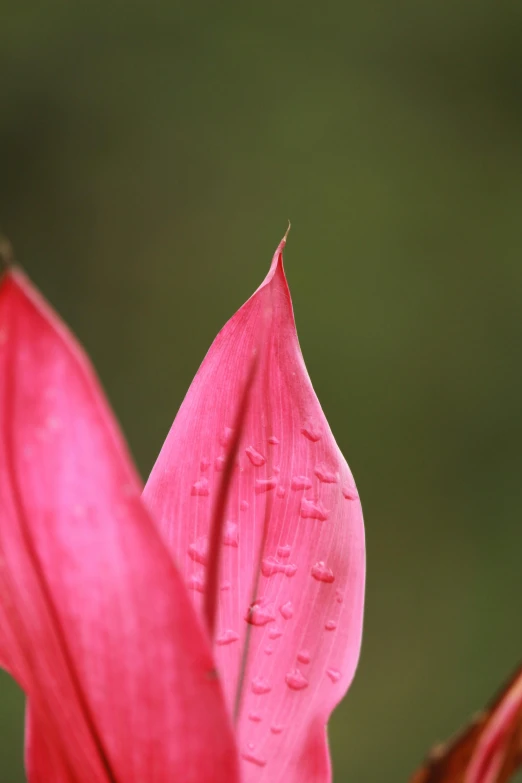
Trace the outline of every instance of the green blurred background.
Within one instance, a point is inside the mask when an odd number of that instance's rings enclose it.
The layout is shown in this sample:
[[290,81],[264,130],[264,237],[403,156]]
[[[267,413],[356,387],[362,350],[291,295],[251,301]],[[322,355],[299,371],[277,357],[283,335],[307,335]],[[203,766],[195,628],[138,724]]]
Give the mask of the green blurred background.
[[[522,4],[436,0],[245,3],[189,1],[85,2],[0,0],[0,226],[13,242],[19,260],[75,330],[93,358],[145,477],[191,380],[217,330],[260,282],[290,217],[292,224],[286,259],[302,347],[316,391],[359,484],[365,512],[368,547],[367,611],[362,659],[354,685],[330,724],[336,781],[355,783],[403,783],[431,744],[446,737],[476,710],[521,658],[522,438],[520,349],[522,345]],[[0,783],[22,782],[22,697],[5,675],[0,678]]]

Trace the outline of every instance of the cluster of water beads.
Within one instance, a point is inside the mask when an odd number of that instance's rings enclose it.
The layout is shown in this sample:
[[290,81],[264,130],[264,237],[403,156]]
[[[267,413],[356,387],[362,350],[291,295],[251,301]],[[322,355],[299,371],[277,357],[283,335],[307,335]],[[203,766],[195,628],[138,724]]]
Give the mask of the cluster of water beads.
[[[290,544],[282,544],[277,547],[275,556],[269,555],[262,560],[261,573],[267,578],[280,574],[290,578],[296,575],[297,565],[288,562],[291,552]],[[275,606],[260,598],[249,607],[245,620],[253,626],[262,627],[275,622],[276,618]],[[298,511],[301,518],[325,522],[330,513],[318,499],[303,497]],[[259,495],[276,489],[276,495],[280,498],[286,497],[286,489],[280,482],[279,470],[275,468],[272,476],[265,478],[256,478],[254,482],[254,492]],[[310,685],[302,670],[296,667],[285,675],[285,683],[292,691],[302,691]],[[334,574],[324,561],[319,561],[311,567],[310,574],[318,582],[331,585],[335,580]],[[208,540],[201,536],[189,549],[189,555],[194,561],[205,565],[208,559]],[[324,463],[317,463],[313,470],[314,475],[322,484],[337,484],[340,476]],[[223,544],[236,549],[239,545],[239,525],[228,520],[224,525]],[[271,692],[272,686],[266,678],[258,676],[251,681],[251,692],[261,697]],[[293,492],[308,491],[314,486],[309,476],[295,475],[290,482],[290,488]],[[256,469],[266,464],[266,457],[252,445],[244,450],[249,461]],[[322,433],[320,427],[308,421],[301,429],[302,435],[314,443],[320,440]],[[249,744],[242,755],[243,759],[259,767],[266,766],[266,761],[255,753],[253,744]],[[226,629],[216,639],[216,644],[223,646],[238,642],[239,634],[232,629]],[[203,476],[192,485],[192,494],[204,497],[210,493],[209,481]],[[292,620],[295,611],[292,602],[288,600],[281,604],[278,611],[285,621]],[[305,667],[311,663],[311,653],[303,648],[296,655],[297,662]],[[324,672],[333,684],[337,683],[342,675],[338,669],[329,668]],[[355,500],[358,496],[354,489],[343,486],[341,490],[345,500]],[[273,642],[284,634],[276,625],[268,629],[268,636]],[[226,428],[220,440],[221,445],[228,446],[233,434],[231,428]],[[262,722],[262,715],[253,709],[247,716],[254,725]],[[227,458],[222,455],[215,459],[214,468],[222,471]],[[334,631],[338,624],[333,620],[327,620],[324,625],[325,631]],[[277,735],[283,732],[284,726],[274,723],[270,728],[272,734]],[[210,460],[202,459],[200,464],[202,473],[210,466]],[[239,510],[248,511],[249,503],[245,499],[240,501]],[[273,435],[267,440],[271,446],[279,445],[279,440]],[[274,652],[273,644],[269,644],[263,650],[268,656]],[[336,601],[341,603],[343,599],[342,591],[336,590]]]

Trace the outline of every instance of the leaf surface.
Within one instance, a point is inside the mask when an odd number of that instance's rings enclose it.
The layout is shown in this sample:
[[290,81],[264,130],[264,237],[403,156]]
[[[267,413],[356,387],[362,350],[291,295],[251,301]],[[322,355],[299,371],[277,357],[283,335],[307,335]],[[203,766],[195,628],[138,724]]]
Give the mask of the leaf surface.
[[506,783],[522,764],[522,666],[515,673],[491,702],[466,728],[445,745],[435,748],[423,766],[412,777],[409,783]]
[[[365,557],[362,511],[353,477],[335,441],[313,389],[299,347],[288,286],[283,269],[283,240],[276,252],[268,276],[255,293],[221,330],[204,360],[186,396],[146,486],[144,497],[191,592],[197,609],[202,612],[208,575],[219,556],[220,570],[215,653],[231,713],[236,713],[244,781],[322,783],[331,777],[325,727],[331,711],[344,695],[353,677],[360,650],[363,608]],[[228,490],[221,543],[217,553],[209,544],[210,528],[231,448],[238,449]],[[240,434],[233,431],[253,364],[256,369]]]
[[0,557],[0,644],[5,664],[27,694],[30,703],[27,760],[30,783],[124,783],[171,783],[174,779],[197,783],[238,781],[235,742],[207,638],[197,618],[185,586],[141,501],[141,487],[122,439],[89,364],[76,342],[19,271],[7,272],[0,286]]

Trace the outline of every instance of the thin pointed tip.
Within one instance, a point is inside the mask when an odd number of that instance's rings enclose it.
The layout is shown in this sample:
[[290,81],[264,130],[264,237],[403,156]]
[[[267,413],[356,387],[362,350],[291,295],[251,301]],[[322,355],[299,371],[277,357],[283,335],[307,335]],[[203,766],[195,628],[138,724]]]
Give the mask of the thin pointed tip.
[[284,275],[283,253],[291,227],[291,223],[288,219],[288,226],[286,231],[282,239],[279,244],[275,254],[273,260],[271,268],[271,272],[275,272],[276,269],[280,269]]
[[274,278],[277,273],[282,274],[286,281],[284,270],[283,259],[283,252],[291,226],[290,221],[288,221],[288,227],[283,237],[277,247],[275,252],[268,272],[265,278],[255,293],[259,291],[269,284]]
[[272,269],[279,267],[283,268],[283,251],[286,245],[287,240],[289,233],[291,229],[291,223],[288,219],[288,226],[284,235],[277,248],[272,264]]

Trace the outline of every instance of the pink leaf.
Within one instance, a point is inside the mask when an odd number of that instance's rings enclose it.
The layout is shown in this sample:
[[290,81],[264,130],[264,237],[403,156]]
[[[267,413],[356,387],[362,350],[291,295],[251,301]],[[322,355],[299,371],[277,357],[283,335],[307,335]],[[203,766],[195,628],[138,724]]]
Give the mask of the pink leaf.
[[522,765],[522,667],[521,664],[500,690],[484,709],[474,715],[470,723],[445,744],[435,746],[422,766],[418,768],[410,779],[410,783],[506,783]]
[[[282,259],[283,240],[276,253],[268,276],[258,290],[221,330],[194,379],[146,486],[144,496],[187,582],[205,577],[206,567],[190,555],[199,540],[207,536],[223,473],[210,466],[229,453],[222,434],[232,427],[254,356],[259,364],[251,388],[224,516],[237,532],[237,547],[220,545],[221,575],[231,588],[219,594],[217,638],[238,637],[233,644],[218,644],[215,653],[231,713],[240,709],[238,733],[245,782],[323,783],[331,778],[324,724],[348,688],[358,660],[361,638],[365,565],[363,520],[353,477],[336,444],[310,382],[299,347]],[[193,495],[191,488],[206,477],[209,495]],[[203,596],[195,590],[192,594],[196,607],[202,612]]]
[[492,712],[491,717],[477,743],[464,779],[465,783],[501,783],[509,778],[522,762],[522,673],[519,669],[518,675],[508,687]]
[[28,706],[26,710],[25,733],[25,751],[27,780],[31,783],[68,783],[76,779],[73,771],[68,771],[66,759],[60,753],[57,747],[49,744],[44,725],[42,730],[37,725],[32,711]]
[[70,335],[18,271],[5,275],[0,287],[0,331],[8,335],[0,347],[0,643],[6,665],[28,695],[31,706],[26,760],[31,783],[160,783],[177,780],[197,782],[238,780],[235,744],[208,642],[199,624],[184,585],[140,500],[141,487],[120,435],[87,360]]

